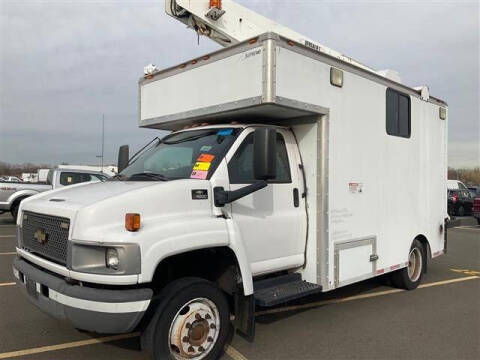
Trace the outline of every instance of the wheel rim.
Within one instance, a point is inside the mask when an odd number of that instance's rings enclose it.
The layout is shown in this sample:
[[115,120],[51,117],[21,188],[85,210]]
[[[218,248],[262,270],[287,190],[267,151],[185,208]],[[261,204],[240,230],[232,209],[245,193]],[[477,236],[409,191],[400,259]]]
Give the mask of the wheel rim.
[[420,277],[423,263],[422,254],[419,248],[416,247],[411,250],[409,256],[408,271],[408,275],[409,279],[413,282],[416,282]]
[[211,301],[205,298],[196,298],[183,305],[175,316],[171,324],[168,338],[170,351],[174,358],[179,360],[188,359],[201,359],[208,355],[216,343],[220,329],[220,319],[219,312],[215,304]]

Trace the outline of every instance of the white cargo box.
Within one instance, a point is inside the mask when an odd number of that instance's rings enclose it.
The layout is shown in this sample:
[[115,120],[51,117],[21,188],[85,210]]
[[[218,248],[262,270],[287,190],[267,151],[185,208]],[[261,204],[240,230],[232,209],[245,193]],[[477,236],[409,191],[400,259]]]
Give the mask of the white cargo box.
[[[170,130],[180,128],[194,121],[211,123],[237,120],[244,122],[249,122],[287,119],[325,113],[324,102],[320,94],[330,92],[331,83],[322,80],[330,78],[330,67],[335,67],[420,98],[420,92],[374,73],[360,68],[281,37],[270,32],[255,39],[232,46],[172,68],[166,69],[140,79],[139,84],[139,126]],[[444,103],[431,97],[428,100],[439,105]]]

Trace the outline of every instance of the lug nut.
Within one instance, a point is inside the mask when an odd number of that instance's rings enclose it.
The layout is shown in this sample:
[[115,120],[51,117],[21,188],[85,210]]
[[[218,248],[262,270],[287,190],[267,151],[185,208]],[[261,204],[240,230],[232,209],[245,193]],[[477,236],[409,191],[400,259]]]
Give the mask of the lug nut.
[[213,338],[212,337],[208,337],[207,340],[209,342],[213,342]]
[[188,330],[191,326],[191,324],[190,323],[186,323],[186,325],[185,325]]
[[191,345],[188,349],[188,352],[194,352],[195,351],[193,347]]
[[216,329],[216,328],[215,324],[211,323],[213,324],[210,324],[210,328],[212,329]]
[[201,346],[199,346],[198,349],[199,352],[203,352],[206,350]]
[[183,338],[183,342],[189,342],[189,337],[188,336],[184,336]]
[[210,318],[211,320],[211,316],[208,314],[206,314],[205,317],[205,319],[209,320]]
[[195,316],[196,320],[201,320],[202,319],[201,315],[197,313]]

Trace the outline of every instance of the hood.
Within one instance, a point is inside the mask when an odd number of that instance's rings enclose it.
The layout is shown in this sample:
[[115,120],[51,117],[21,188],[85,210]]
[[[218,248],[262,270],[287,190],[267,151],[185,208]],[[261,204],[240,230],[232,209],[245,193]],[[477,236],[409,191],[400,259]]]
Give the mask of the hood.
[[71,218],[75,215],[76,211],[84,207],[91,205],[100,201],[146,187],[156,185],[156,182],[131,182],[110,181],[106,182],[92,182],[73,185],[50,191],[39,194],[22,202],[22,209],[24,210],[57,216],[61,216]]
[[[90,241],[124,241],[120,237],[125,238],[124,222],[126,213],[141,213],[142,225],[150,222],[167,221],[173,217],[184,217],[196,214],[200,216],[211,216],[212,211],[210,182],[206,180],[185,179],[164,182],[152,181],[110,181],[99,183],[89,183],[85,185],[73,186],[54,191],[44,195],[37,196],[33,199],[26,202],[22,209],[28,211],[69,218],[72,222],[71,231],[71,239]],[[200,190],[206,194],[199,199],[192,193]],[[132,237],[136,233],[130,233]]]

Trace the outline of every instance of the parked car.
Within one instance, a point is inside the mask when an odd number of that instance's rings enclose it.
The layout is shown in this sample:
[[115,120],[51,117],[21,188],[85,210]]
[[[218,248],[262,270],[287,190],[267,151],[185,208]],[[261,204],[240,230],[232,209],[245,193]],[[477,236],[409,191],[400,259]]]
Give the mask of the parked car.
[[450,190],[468,190],[468,187],[462,182],[458,180],[453,180],[449,179],[448,181],[447,179],[447,189]]
[[480,226],[480,197],[476,197],[474,200],[473,207],[473,215],[477,220],[477,221]]
[[53,169],[49,171],[47,178],[47,182],[43,184],[25,183],[20,181],[16,182],[4,181],[6,182],[0,182],[0,214],[6,212],[10,211],[16,221],[19,206],[21,201],[26,198],[48,190],[56,189],[60,187],[71,185],[84,182],[97,181],[105,181],[109,176],[99,172],[87,171],[89,172],[69,169]]
[[21,182],[23,181],[19,178],[15,176],[3,176],[1,181],[8,182]]
[[470,193],[468,190],[458,189],[448,189],[448,214],[450,215],[463,216],[472,213],[474,197]]
[[468,186],[468,189],[470,193],[471,193],[474,198],[476,197],[480,197],[480,186]]

